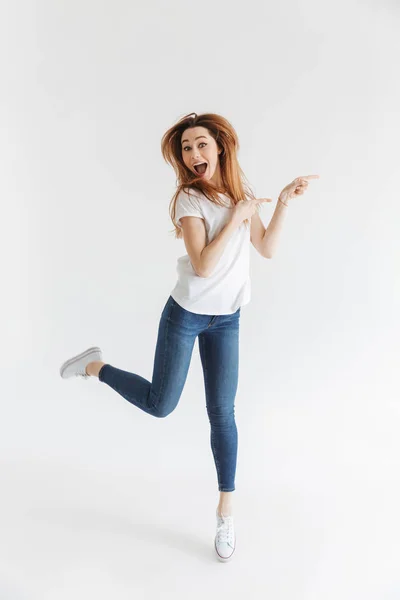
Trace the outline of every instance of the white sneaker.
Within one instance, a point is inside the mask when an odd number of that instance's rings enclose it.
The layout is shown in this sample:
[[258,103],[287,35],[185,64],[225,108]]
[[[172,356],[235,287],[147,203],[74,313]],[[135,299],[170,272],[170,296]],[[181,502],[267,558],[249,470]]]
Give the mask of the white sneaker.
[[96,347],[91,347],[85,351],[65,361],[60,368],[60,374],[62,378],[68,378],[76,376],[86,379],[90,377],[86,372],[85,367],[91,362],[98,361],[102,361],[102,353],[100,348]]
[[218,559],[222,562],[226,562],[230,560],[235,550],[236,542],[236,538],[234,528],[233,516],[220,516],[217,509],[216,513],[217,519],[217,529],[215,539],[215,549]]

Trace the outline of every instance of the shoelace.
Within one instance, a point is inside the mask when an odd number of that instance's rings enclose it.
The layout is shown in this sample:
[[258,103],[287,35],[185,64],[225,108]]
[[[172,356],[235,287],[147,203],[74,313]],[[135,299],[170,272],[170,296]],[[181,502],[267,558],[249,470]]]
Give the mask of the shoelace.
[[217,528],[216,539],[217,543],[221,543],[225,542],[233,546],[234,539],[233,516],[222,516],[218,515],[218,524]]
[[79,370],[75,373],[75,376],[80,377],[86,378],[86,379],[90,377],[88,376],[90,375],[86,374],[85,368],[86,370],[86,367],[82,367],[84,368]]

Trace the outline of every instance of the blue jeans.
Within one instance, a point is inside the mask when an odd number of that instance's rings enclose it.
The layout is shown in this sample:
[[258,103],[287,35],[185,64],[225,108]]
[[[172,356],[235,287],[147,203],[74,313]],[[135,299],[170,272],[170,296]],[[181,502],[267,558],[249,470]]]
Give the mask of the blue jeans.
[[219,491],[230,492],[235,490],[235,477],[237,458],[238,436],[234,412],[234,405],[238,382],[239,352],[239,331],[240,307],[234,314],[220,315],[210,315],[193,313],[180,306],[170,295],[160,317],[152,378],[151,382],[137,374],[121,370],[109,364],[103,365],[99,373],[99,380],[107,384],[128,401],[150,415],[162,418],[170,414],[176,407],[181,396],[188,373],[195,340],[199,337],[199,347],[205,386],[206,405],[210,426],[210,439],[217,475]]

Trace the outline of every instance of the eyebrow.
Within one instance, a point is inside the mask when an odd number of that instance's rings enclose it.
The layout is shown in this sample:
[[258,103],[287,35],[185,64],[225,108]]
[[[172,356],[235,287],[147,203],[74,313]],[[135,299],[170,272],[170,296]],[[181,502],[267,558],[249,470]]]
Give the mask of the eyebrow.
[[[204,138],[207,139],[206,136],[198,136],[194,139],[196,140],[200,138]],[[184,142],[188,142],[190,140],[186,139],[181,142],[183,144]]]

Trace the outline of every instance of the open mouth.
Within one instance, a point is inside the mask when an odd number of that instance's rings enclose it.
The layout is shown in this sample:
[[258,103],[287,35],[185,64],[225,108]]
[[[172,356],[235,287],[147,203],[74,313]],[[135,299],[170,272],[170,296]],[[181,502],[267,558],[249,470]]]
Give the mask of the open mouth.
[[199,175],[203,175],[206,171],[208,165],[206,164],[208,163],[200,163],[202,164],[195,165],[194,168]]

